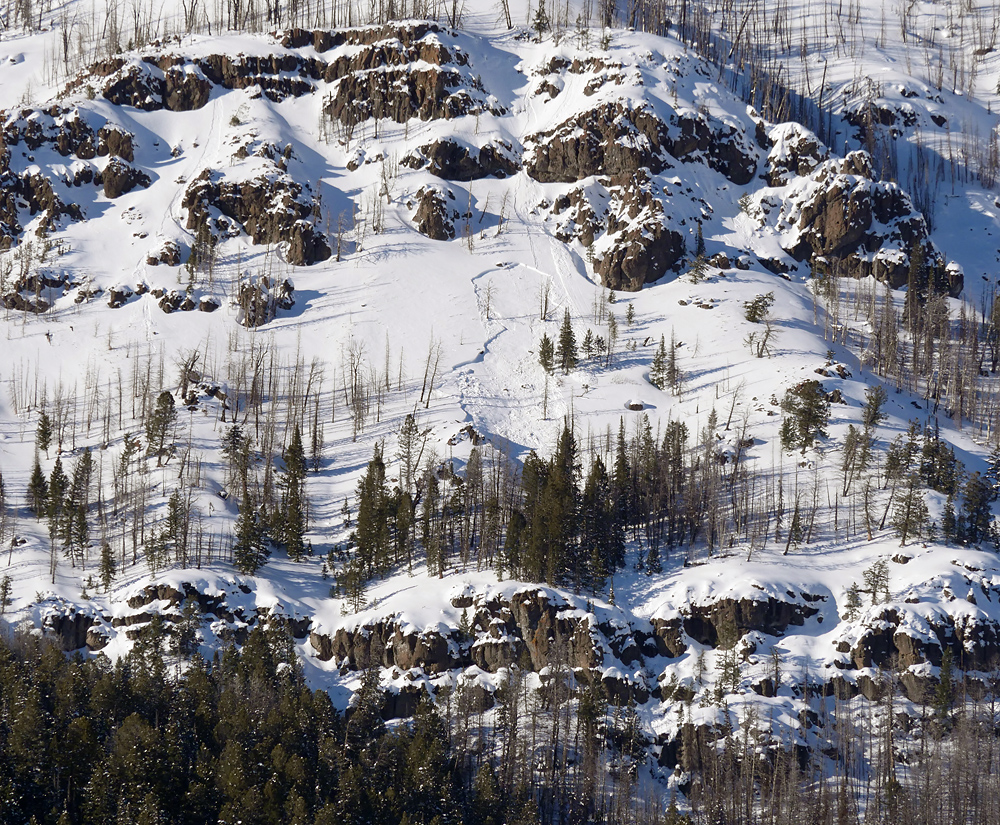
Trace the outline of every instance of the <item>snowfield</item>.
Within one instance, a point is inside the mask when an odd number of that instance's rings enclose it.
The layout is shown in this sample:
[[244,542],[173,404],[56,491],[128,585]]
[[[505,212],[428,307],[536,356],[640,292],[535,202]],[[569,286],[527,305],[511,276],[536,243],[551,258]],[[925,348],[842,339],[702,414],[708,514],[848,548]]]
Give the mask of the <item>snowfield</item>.
[[[53,15],[42,32],[5,31],[0,39],[0,93],[11,177],[48,179],[65,207],[39,235],[47,214],[19,195],[14,209],[23,230],[0,257],[3,286],[30,272],[47,278],[27,300],[45,299],[45,312],[0,308],[0,467],[7,502],[0,570],[13,586],[0,622],[88,645],[88,655],[124,656],[152,611],[180,620],[179,593],[216,601],[199,626],[206,659],[268,615],[293,622],[308,682],[345,708],[359,680],[358,659],[324,654],[322,645],[372,632],[445,639],[453,661],[474,661],[473,647],[511,641],[484,621],[458,639],[456,627],[539,592],[561,619],[591,628],[603,680],[630,685],[650,742],[673,740],[683,724],[747,718],[784,720],[791,742],[817,736],[798,721],[811,685],[840,684],[870,696],[881,670],[865,640],[881,630],[939,650],[941,627],[979,628],[965,639],[971,676],[982,677],[1000,628],[1000,567],[994,547],[948,544],[940,533],[948,496],[929,490],[925,499],[938,533],[901,544],[889,518],[885,450],[912,425],[938,431],[969,473],[987,471],[996,419],[976,412],[998,380],[983,361],[976,398],[964,418],[928,396],[929,383],[906,386],[876,364],[872,307],[904,312],[905,294],[864,277],[835,279],[833,301],[795,248],[806,232],[800,218],[836,178],[864,193],[897,190],[907,209],[871,228],[885,244],[860,256],[905,268],[910,264],[900,225],[922,209],[929,238],[964,288],[944,301],[951,319],[989,320],[1000,261],[1000,200],[984,166],[997,143],[999,52],[979,39],[992,11],[983,3],[945,26],[942,4],[915,3],[901,25],[894,4],[852,4],[844,36],[822,33],[833,4],[788,4],[794,48],[770,47],[787,66],[789,85],[833,101],[821,129],[768,122],[676,37],[616,29],[582,42],[570,28],[558,44],[529,37],[527,8],[515,9],[515,30],[496,25],[496,7],[470,3],[460,28],[427,33],[420,48],[449,50],[474,110],[449,117],[365,120],[348,129],[323,114],[339,85],[287,67],[266,75],[276,84],[305,82],[310,91],[270,94],[257,83],[236,89],[208,79],[197,60],[350,62],[365,46],[291,47],[279,34],[195,33],[174,39],[177,20],[164,22],[159,42],[128,52],[123,68],[166,77],[152,56],[170,55],[208,93],[204,105],[185,111],[112,104],[90,46],[70,64],[57,59],[61,19]],[[366,585],[363,607],[332,588],[352,529],[357,484],[377,444],[383,445],[390,483],[399,483],[398,432],[407,412],[428,432],[423,460],[462,475],[473,446],[496,462],[552,453],[565,422],[572,422],[584,470],[597,454],[611,467],[620,422],[630,439],[648,428],[659,443],[670,420],[686,424],[692,451],[709,442],[730,480],[736,466],[754,473],[757,527],[711,547],[704,538],[662,552],[662,571],[642,569],[643,542],[630,530],[626,565],[597,593],[508,579],[453,558],[439,577],[422,560]],[[234,420],[279,458],[295,424],[320,445],[307,481],[310,554],[298,563],[278,549],[253,577],[236,571],[231,551],[239,501],[221,444]],[[219,240],[201,266],[186,266],[193,249],[204,255],[185,195],[206,169],[220,186],[258,182],[273,200],[253,221],[299,204],[330,255],[304,267],[289,264],[290,244],[268,241],[211,202],[205,212]],[[649,202],[603,173],[543,181],[528,172],[538,154],[589,136],[576,119],[604,105],[654,114],[667,130],[653,136],[622,114],[620,149],[663,164],[645,177]],[[88,448],[96,467],[89,550],[82,565],[53,550],[46,523],[28,512],[25,497],[36,453],[47,476],[59,456],[67,472]],[[605,227],[614,213],[631,242],[674,232],[685,252],[639,291],[610,294],[595,267],[625,241],[608,230],[583,243],[584,214],[560,203],[575,189]],[[886,387],[885,417],[876,430],[871,536],[856,495],[843,496],[842,460],[849,424],[860,429],[868,388]],[[95,134],[109,124],[130,135],[130,166],[149,180],[113,197],[91,181],[113,167],[112,152],[83,159],[60,151],[55,136],[78,119]],[[807,379],[835,392],[827,435],[804,451],[781,449],[782,398]],[[741,635],[739,676],[725,704],[681,702],[682,688],[707,698],[719,679],[718,615],[737,605],[771,604],[765,624]],[[510,175],[444,180],[420,162],[424,147],[447,138],[474,154],[492,143],[518,168]],[[542,335],[556,339],[567,310],[579,343],[588,329],[608,340],[610,314],[618,333],[611,359],[593,354],[567,375],[543,371],[538,356]],[[169,496],[180,487],[189,492],[193,535],[188,564],[150,565],[144,544],[165,521]],[[169,461],[143,455],[121,470],[126,435],[144,438],[144,408],[164,390],[175,394],[179,409]],[[503,674],[470,664],[461,668],[383,668],[383,685],[392,690],[473,681],[492,695]],[[709,150],[670,155],[683,138],[684,117],[706,124],[753,167],[746,182]],[[258,328],[245,328],[244,287],[262,281],[290,286],[291,302]],[[436,186],[454,237],[435,241],[416,230],[417,209]],[[674,342],[682,377],[677,392],[655,388],[649,373],[661,337]],[[850,152],[884,153],[891,145],[895,172],[880,182],[842,171]],[[877,145],[864,145],[848,118],[868,105],[896,114]],[[850,617],[849,592],[880,561],[886,561],[888,599],[868,597]],[[758,358],[750,339],[764,328],[746,319],[746,303],[772,293],[770,345]],[[123,472],[144,488],[140,520],[114,496]],[[50,449],[36,452],[36,427],[43,408],[62,422]],[[100,547],[107,541],[121,565],[107,590],[97,583]],[[941,662],[939,655],[900,664],[900,670],[932,685]],[[788,540],[791,510],[812,511],[807,539]],[[803,136],[818,144],[813,164],[791,171]],[[358,375],[371,393],[364,411],[347,400]],[[934,189],[911,190],[920,163],[931,164]],[[174,242],[184,266],[149,261]],[[616,636],[634,638],[640,655],[623,657]],[[655,647],[670,626],[683,650]],[[692,273],[700,230],[708,266]],[[783,494],[784,528],[766,509]],[[293,416],[288,400],[306,393],[310,406]],[[408,73],[441,69],[425,60],[405,63]],[[267,365],[267,387],[254,384],[255,365]],[[716,623],[697,639],[693,616]],[[745,36],[768,42],[754,17]],[[91,15],[82,0],[67,7]]]

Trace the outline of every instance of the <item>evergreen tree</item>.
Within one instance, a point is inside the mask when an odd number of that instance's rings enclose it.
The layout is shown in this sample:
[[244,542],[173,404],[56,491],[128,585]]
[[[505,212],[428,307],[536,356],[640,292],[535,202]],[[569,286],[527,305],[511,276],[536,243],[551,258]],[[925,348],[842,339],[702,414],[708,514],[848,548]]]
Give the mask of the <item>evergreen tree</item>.
[[940,666],[938,683],[935,688],[933,703],[935,713],[939,719],[946,719],[954,703],[953,666],[953,656],[950,648],[945,646],[942,655],[942,661]]
[[36,453],[35,459],[28,487],[27,504],[32,513],[39,519],[47,512],[49,492],[48,482],[42,470]]
[[551,340],[547,334],[543,334],[539,347],[539,362],[545,371],[551,373],[554,366],[554,347]]
[[305,553],[304,535],[307,530],[306,511],[308,507],[304,489],[307,467],[299,425],[295,425],[289,444],[283,455],[285,466],[280,482],[283,493],[282,497],[281,516],[276,534],[292,560],[300,561]]
[[568,572],[577,577],[581,569],[576,550],[578,503],[577,476],[577,448],[576,441],[569,424],[565,422],[556,450],[549,464],[549,470],[542,496],[540,511],[545,515],[541,521],[544,532],[538,547],[544,558],[544,573],[546,582],[553,584],[561,583]]
[[668,386],[667,375],[667,368],[668,356],[665,342],[665,338],[661,333],[661,336],[658,347],[653,359],[650,372],[650,382],[660,390],[666,390]]
[[62,467],[61,457],[57,456],[48,483],[48,508],[47,513],[49,520],[50,533],[54,536],[59,535],[63,517],[65,511],[66,497],[69,487],[69,480]]
[[532,22],[532,27],[536,33],[538,42],[541,42],[544,35],[550,28],[550,21],[545,6],[545,0],[538,0],[538,4]]
[[50,418],[44,409],[40,413],[36,431],[36,449],[45,451],[47,458],[53,435],[53,426]]
[[916,329],[920,315],[920,310],[927,301],[929,280],[925,253],[923,245],[916,241],[910,251],[910,263],[907,280],[907,290],[904,303],[904,321],[911,332]]
[[161,466],[164,455],[168,450],[167,443],[170,433],[176,419],[177,413],[173,396],[169,391],[163,391],[158,396],[152,411],[148,414],[145,427],[149,454],[157,455],[157,466]]
[[234,424],[226,432],[222,441],[222,451],[228,461],[230,483],[239,484],[241,495],[247,495],[249,478],[251,438],[245,434],[239,425]]
[[420,527],[420,535],[427,559],[428,572],[443,577],[446,563],[445,554],[445,542],[441,511],[442,503],[441,486],[434,467],[428,467],[424,476],[424,489],[421,504]]
[[874,430],[886,417],[883,408],[888,398],[887,392],[881,384],[869,386],[866,390],[866,403],[862,411],[862,422],[866,430]]
[[908,538],[922,535],[926,528],[928,520],[928,512],[917,474],[914,472],[909,475],[907,486],[897,500],[892,520],[892,525],[900,538],[900,545],[904,547]]
[[0,616],[4,615],[6,608],[12,604],[13,581],[10,575],[5,574],[0,582]]
[[98,573],[103,590],[107,593],[115,577],[117,570],[113,551],[109,543],[104,542],[101,549],[101,554]]
[[591,358],[594,352],[594,335],[592,329],[588,328],[586,331],[581,344],[581,351],[584,357],[588,359]]
[[555,360],[565,375],[571,370],[576,368],[578,358],[576,341],[568,308],[564,310],[564,314],[555,355]]
[[816,380],[807,380],[786,391],[781,407],[786,416],[781,429],[781,445],[785,450],[801,449],[803,453],[815,444],[816,439],[827,435],[826,429],[830,414],[830,403],[820,382]]
[[583,585],[595,592],[602,591],[607,577],[624,564],[625,536],[615,505],[611,480],[601,459],[597,457],[592,463],[583,491],[580,509],[580,544],[586,573],[580,576]]
[[402,490],[408,493],[412,491],[430,429],[421,430],[413,413],[407,413],[399,430],[398,443],[398,458],[400,462],[400,485]]
[[992,514],[991,499],[992,491],[988,483],[979,473],[975,471],[966,481],[963,492],[963,511],[965,526],[965,540],[971,544],[978,544],[991,538],[992,534]]
[[861,609],[863,605],[860,595],[860,589],[857,582],[853,582],[848,590],[844,614],[844,620],[851,622],[856,621],[860,614]]
[[872,607],[890,600],[889,579],[889,568],[887,560],[883,558],[877,560],[867,569],[863,573],[863,578],[865,585],[865,591],[870,595]]
[[672,328],[671,339],[671,343],[668,349],[664,376],[666,384],[675,394],[679,394],[681,386],[682,374],[679,366],[677,352],[678,346],[675,333]]
[[943,512],[941,525],[942,533],[946,543],[953,543],[961,539],[958,533],[958,525],[955,508],[953,494],[948,495]]
[[387,572],[390,566],[389,493],[387,485],[381,444],[376,444],[372,457],[365,472],[359,480],[357,489],[358,507],[355,534],[358,555],[368,577]]
[[990,501],[995,502],[1000,496],[1000,444],[993,449],[988,462],[988,466],[984,478],[990,490]]
[[266,563],[267,553],[262,520],[249,495],[245,495],[240,504],[239,513],[234,530],[233,557],[236,568],[245,575],[253,575]]

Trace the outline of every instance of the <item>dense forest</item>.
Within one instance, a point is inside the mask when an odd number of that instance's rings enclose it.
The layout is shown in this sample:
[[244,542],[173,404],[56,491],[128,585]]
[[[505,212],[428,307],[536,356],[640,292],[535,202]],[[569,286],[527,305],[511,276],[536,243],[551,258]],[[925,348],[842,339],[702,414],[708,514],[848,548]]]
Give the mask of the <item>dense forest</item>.
[[[402,823],[665,823],[919,823],[990,822],[1000,816],[1000,760],[996,706],[964,696],[962,682],[951,669],[914,717],[900,711],[888,672],[881,700],[861,705],[814,698],[802,730],[823,740],[822,749],[787,740],[763,718],[739,731],[725,722],[714,729],[687,724],[659,759],[677,759],[679,767],[668,785],[648,771],[656,759],[642,735],[634,706],[610,706],[598,686],[577,685],[567,670],[556,668],[539,684],[513,666],[489,711],[469,683],[439,689],[436,702],[422,701],[411,719],[386,725],[378,669],[363,671],[351,709],[339,714],[326,694],[306,687],[291,637],[279,623],[251,631],[241,652],[232,647],[208,663],[193,653],[197,619],[169,629],[156,619],[144,629],[131,654],[118,660],[69,658],[48,642],[15,633],[0,644],[0,819],[4,825],[258,823],[262,825],[398,825]],[[678,789],[684,792],[685,813],[678,812]]]

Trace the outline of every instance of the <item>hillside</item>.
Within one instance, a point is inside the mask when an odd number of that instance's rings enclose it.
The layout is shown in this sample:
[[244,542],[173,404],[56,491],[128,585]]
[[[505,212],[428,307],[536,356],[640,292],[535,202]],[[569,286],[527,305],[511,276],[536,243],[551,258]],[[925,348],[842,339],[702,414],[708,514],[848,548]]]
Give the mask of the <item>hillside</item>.
[[[386,719],[412,717],[421,698],[465,690],[479,724],[493,729],[514,680],[542,698],[566,683],[572,704],[593,688],[612,714],[635,710],[637,785],[696,813],[707,792],[702,755],[738,732],[776,772],[781,752],[834,781],[846,775],[843,740],[887,706],[907,720],[888,740],[889,765],[916,784],[929,712],[977,720],[1000,661],[1000,572],[994,520],[1000,469],[996,430],[1000,313],[995,307],[999,243],[996,28],[988,5],[824,8],[792,3],[768,12],[746,3],[725,10],[628,7],[600,26],[599,11],[514,8],[509,29],[492,6],[418,10],[373,20],[351,7],[288,7],[269,20],[251,4],[242,23],[197,5],[150,20],[96,19],[81,3],[29,21],[12,8],[0,44],[0,307],[0,422],[2,623],[88,657],[124,661],[153,626],[174,640],[190,630],[205,661],[264,626],[288,631],[309,684],[345,711],[370,668],[378,670]],[[851,810],[865,813],[883,744],[852,765]],[[190,667],[190,648],[167,656],[179,673]]]

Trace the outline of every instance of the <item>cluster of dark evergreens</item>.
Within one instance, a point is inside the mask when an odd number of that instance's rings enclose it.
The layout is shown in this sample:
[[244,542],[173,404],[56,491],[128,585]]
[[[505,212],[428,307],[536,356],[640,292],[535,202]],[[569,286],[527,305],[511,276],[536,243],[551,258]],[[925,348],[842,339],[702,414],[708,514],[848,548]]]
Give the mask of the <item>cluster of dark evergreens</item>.
[[[422,550],[432,573],[441,573],[452,564],[490,566],[528,580],[570,585],[580,589],[600,589],[624,562],[627,531],[644,544],[643,564],[657,570],[663,548],[695,540],[702,532],[705,514],[715,499],[698,485],[707,478],[721,478],[719,461],[692,456],[687,443],[687,427],[672,420],[658,439],[645,417],[632,443],[627,440],[623,422],[607,464],[600,451],[594,451],[584,474],[578,441],[568,422],[564,426],[554,453],[546,460],[531,452],[520,469],[496,451],[473,448],[464,476],[458,477],[448,465],[430,464],[408,484],[405,468],[402,483],[390,489],[380,445],[357,486],[357,518],[351,538],[356,550],[347,575],[381,576],[398,566],[412,564],[415,550]],[[411,448],[401,437],[401,452],[408,453]],[[401,454],[404,467],[411,462]]]
[[[468,776],[469,765],[456,759],[447,722],[430,703],[422,704],[411,723],[387,731],[381,716],[382,699],[376,670],[365,678],[354,711],[346,718],[335,710],[326,694],[306,688],[291,640],[279,630],[253,630],[239,654],[231,648],[211,665],[194,656],[180,679],[164,662],[167,637],[155,621],[143,634],[130,655],[112,666],[105,660],[68,658],[54,646],[26,636],[0,641],[0,823],[153,825],[157,823],[256,823],[300,825],[354,823],[538,822],[532,788],[502,792],[498,777],[488,765]],[[183,645],[180,634],[174,634],[172,646]]]
[[557,654],[539,689],[515,666],[501,683],[493,710],[484,715],[483,695],[468,681],[419,704],[412,718],[387,727],[383,717],[388,704],[376,669],[364,670],[351,712],[341,715],[324,692],[307,689],[291,638],[278,626],[250,631],[240,652],[231,647],[209,664],[196,656],[199,615],[193,605],[169,632],[158,619],[143,630],[131,654],[112,665],[104,658],[68,657],[51,644],[29,635],[0,639],[0,821],[5,825],[184,825],[188,823],[262,825],[419,825],[530,823],[710,823],[714,825],[883,822],[897,825],[995,821],[1000,814],[1000,753],[993,705],[963,701],[962,682],[946,657],[939,685],[907,715],[900,713],[893,673],[879,675],[877,701],[829,702],[802,690],[807,703],[800,744],[790,746],[777,727],[751,715],[738,730],[724,711],[718,724],[694,725],[691,696],[666,696],[680,715],[680,736],[663,744],[657,761],[677,768],[691,814],[678,815],[675,798],[646,773],[655,756],[631,706],[611,708],[600,684],[577,681]]
[[[639,568],[656,573],[672,549],[683,548],[689,554],[742,542],[751,552],[771,541],[787,550],[822,536],[829,539],[893,528],[904,544],[912,538],[938,536],[951,543],[999,542],[991,508],[1000,490],[1000,450],[994,453],[987,473],[968,473],[936,429],[915,423],[889,443],[878,438],[887,392],[877,385],[869,389],[860,427],[850,426],[840,458],[841,483],[815,474],[786,476],[780,467],[752,472],[745,459],[749,444],[745,420],[725,447],[719,434],[731,428],[711,412],[696,444],[690,443],[687,426],[672,419],[656,434],[644,415],[629,438],[622,421],[616,437],[591,438],[583,451],[570,423],[566,421],[552,456],[545,460],[532,451],[520,468],[494,449],[474,447],[463,477],[434,459],[416,472],[419,432],[411,415],[400,433],[400,483],[391,487],[380,445],[357,486],[357,524],[350,523],[353,554],[330,553],[329,568],[342,570],[341,591],[360,607],[364,580],[413,563],[415,556],[423,556],[433,574],[454,566],[490,567],[519,578],[597,592],[624,563],[626,541],[637,544]],[[808,380],[790,389],[781,404],[785,417],[780,435],[784,449],[804,451],[825,439],[831,404],[819,381]],[[931,522],[925,496],[930,489],[947,497],[941,523]]]

